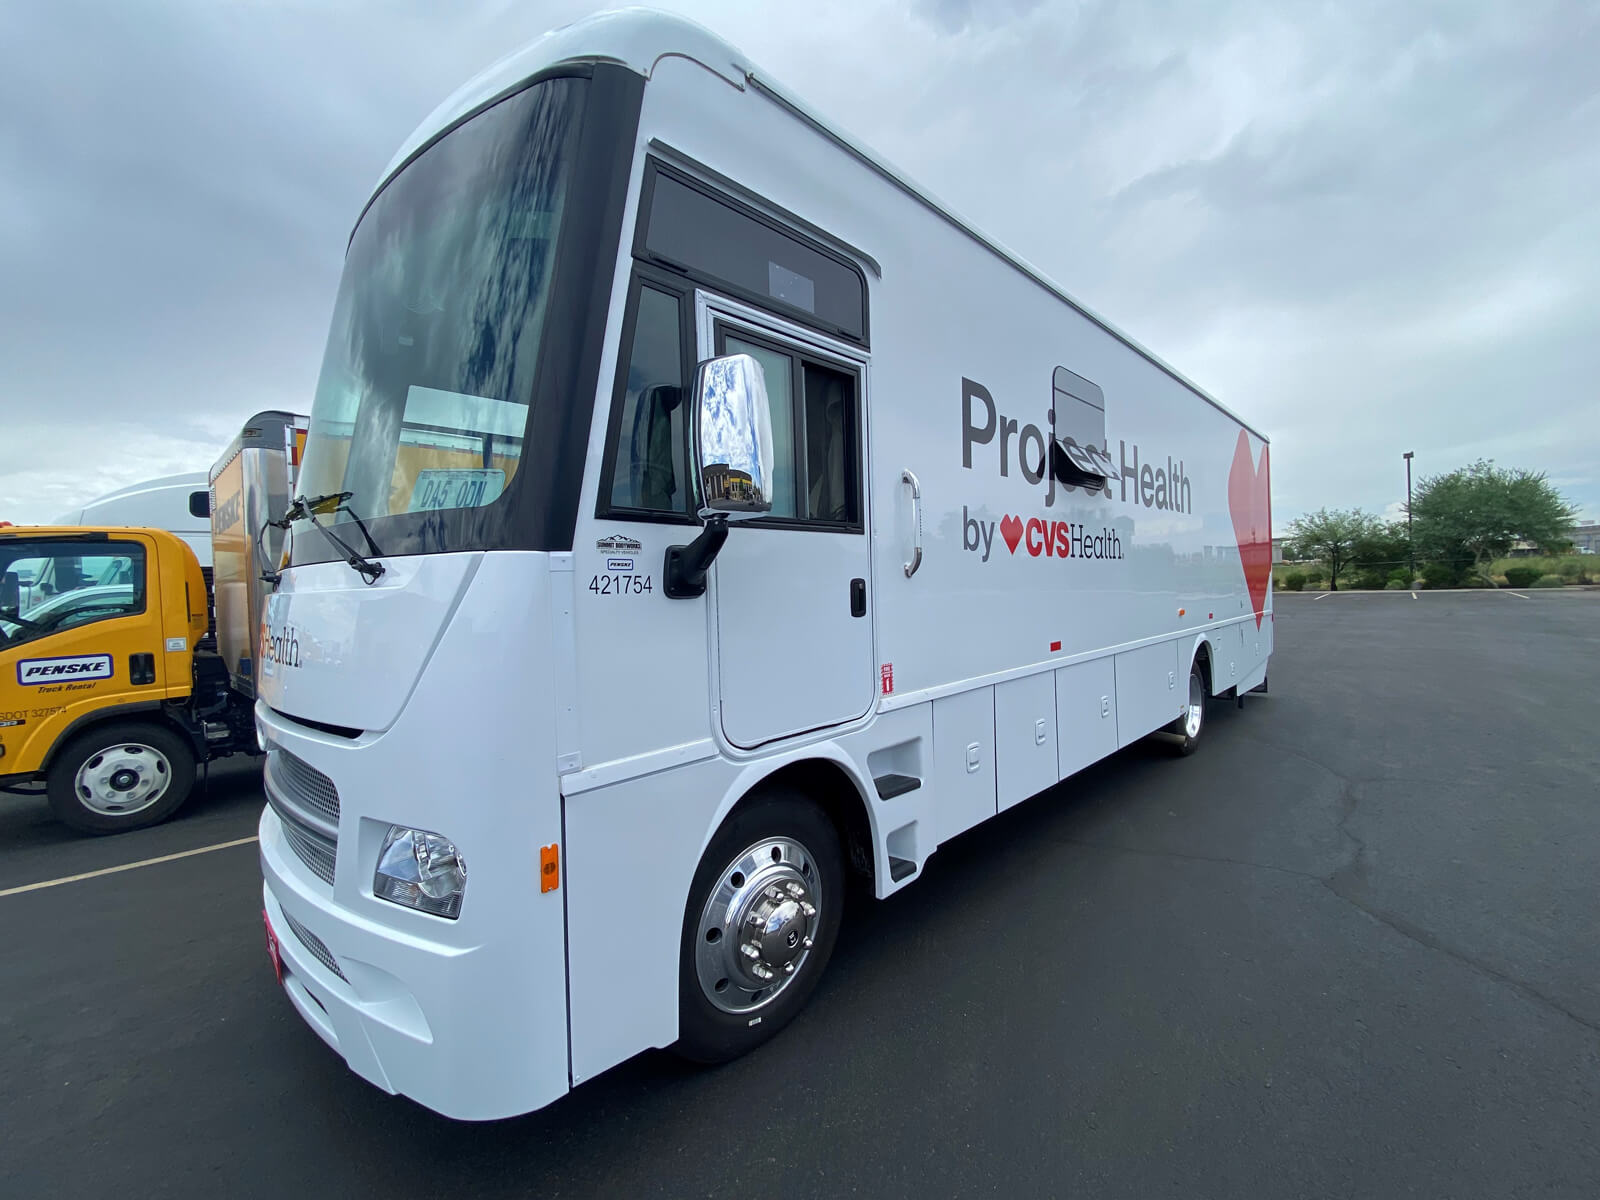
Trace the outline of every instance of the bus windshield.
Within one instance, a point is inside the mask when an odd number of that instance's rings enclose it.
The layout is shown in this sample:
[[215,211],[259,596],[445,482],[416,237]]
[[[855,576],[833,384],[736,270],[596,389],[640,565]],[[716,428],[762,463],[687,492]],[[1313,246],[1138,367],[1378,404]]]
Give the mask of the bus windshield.
[[[554,77],[527,88],[468,120],[426,149],[389,182],[369,206],[350,242],[315,398],[297,493],[309,498],[348,492],[343,506],[319,520],[336,524],[361,518],[383,553],[473,549],[486,525],[483,514],[459,511],[505,509],[518,487],[535,372],[539,359],[586,80]],[[328,561],[340,551],[301,520],[293,526],[293,563]]]

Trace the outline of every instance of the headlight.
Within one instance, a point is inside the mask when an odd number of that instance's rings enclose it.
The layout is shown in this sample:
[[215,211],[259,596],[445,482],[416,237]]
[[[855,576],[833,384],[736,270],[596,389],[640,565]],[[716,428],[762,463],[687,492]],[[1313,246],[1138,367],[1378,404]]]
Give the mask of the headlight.
[[379,898],[445,918],[456,919],[459,915],[466,884],[466,866],[454,844],[439,834],[392,825],[382,845],[373,881],[373,892]]

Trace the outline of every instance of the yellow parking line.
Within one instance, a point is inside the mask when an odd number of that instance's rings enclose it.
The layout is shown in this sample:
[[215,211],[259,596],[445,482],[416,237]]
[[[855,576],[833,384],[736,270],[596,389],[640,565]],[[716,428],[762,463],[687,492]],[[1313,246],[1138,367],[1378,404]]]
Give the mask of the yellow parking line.
[[7,889],[0,891],[0,898],[154,865],[256,842],[257,836],[248,837],[130,863]]

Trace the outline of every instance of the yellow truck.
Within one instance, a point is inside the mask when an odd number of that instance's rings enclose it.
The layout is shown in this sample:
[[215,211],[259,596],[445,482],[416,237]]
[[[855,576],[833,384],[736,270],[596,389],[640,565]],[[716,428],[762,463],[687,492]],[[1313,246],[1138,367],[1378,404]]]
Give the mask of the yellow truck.
[[171,816],[189,795],[199,764],[220,754],[256,749],[250,707],[229,687],[227,671],[218,655],[198,648],[208,629],[207,589],[195,551],[176,535],[159,529],[31,526],[0,529],[0,789],[44,789],[56,817],[82,832],[104,834],[154,824]]

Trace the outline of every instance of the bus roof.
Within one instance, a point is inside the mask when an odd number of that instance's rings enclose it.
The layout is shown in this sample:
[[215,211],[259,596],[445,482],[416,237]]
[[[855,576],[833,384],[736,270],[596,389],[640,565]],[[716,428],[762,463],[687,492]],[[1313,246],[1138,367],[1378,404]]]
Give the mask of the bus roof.
[[682,16],[641,8],[604,11],[551,31],[497,61],[451,94],[420,124],[388,164],[374,190],[374,196],[400,168],[438,135],[540,71],[567,62],[615,62],[649,79],[657,62],[669,57],[686,58],[719,75],[740,90],[753,87],[870,168],[881,177],[1007,262],[1216,409],[1265,442],[1271,440],[1198,384],[1075,297],[1027,261],[974,226],[871,149],[827,121],[757,68],[736,48],[706,28]]

